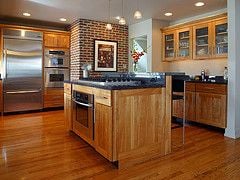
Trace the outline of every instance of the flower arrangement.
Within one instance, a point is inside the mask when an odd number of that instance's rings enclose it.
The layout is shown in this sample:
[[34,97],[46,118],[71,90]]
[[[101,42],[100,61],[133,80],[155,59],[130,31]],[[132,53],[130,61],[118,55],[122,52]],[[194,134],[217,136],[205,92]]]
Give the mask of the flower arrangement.
[[141,56],[145,55],[144,54],[143,50],[142,52],[138,52],[134,50],[135,51],[130,52],[132,53],[131,56],[135,64],[136,63],[137,63],[141,57]]

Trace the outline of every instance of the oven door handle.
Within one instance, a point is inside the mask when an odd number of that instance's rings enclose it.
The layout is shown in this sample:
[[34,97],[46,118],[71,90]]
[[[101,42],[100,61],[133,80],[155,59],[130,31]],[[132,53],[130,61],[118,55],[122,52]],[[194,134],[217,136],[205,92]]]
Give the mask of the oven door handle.
[[74,99],[71,100],[77,104],[87,107],[91,108],[93,105],[92,104],[88,104],[79,102]]

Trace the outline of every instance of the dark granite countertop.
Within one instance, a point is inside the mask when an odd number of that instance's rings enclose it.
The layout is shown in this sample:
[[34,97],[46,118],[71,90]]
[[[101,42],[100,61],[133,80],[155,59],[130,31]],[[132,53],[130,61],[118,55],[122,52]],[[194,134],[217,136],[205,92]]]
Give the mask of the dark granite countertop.
[[111,90],[116,90],[133,89],[151,88],[158,88],[165,87],[165,79],[164,81],[152,82],[142,82],[140,81],[133,85],[120,85],[104,84],[104,82],[85,81],[78,80],[75,80],[71,81],[63,81],[66,83],[76,84],[86,86],[98,88],[102,89]]
[[226,80],[204,80],[206,81],[198,80],[189,79],[184,81],[188,82],[199,83],[203,83],[218,84],[228,84],[228,81]]
[[200,80],[191,79],[188,75],[175,75],[177,76],[173,76],[173,79],[176,81],[183,81],[197,83],[205,83],[220,84],[228,84],[228,81],[223,79],[223,76],[216,76],[210,77],[212,76],[207,76],[207,79],[203,80],[203,82],[200,77],[201,76],[197,76],[200,78]]

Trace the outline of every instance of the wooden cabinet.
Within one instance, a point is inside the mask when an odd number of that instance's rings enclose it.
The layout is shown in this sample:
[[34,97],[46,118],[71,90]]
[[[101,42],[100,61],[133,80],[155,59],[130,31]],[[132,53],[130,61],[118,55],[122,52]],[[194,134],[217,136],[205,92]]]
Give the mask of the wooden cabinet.
[[99,103],[95,103],[95,115],[94,134],[95,134],[94,139],[94,145],[96,150],[106,158],[111,161],[113,161],[113,125],[112,112],[112,108],[111,106],[107,106]]
[[206,59],[210,58],[211,55],[212,41],[211,23],[206,23],[202,24],[193,26],[193,58],[196,59]]
[[197,22],[193,23],[189,23],[185,25],[180,25],[176,27],[171,28],[171,27],[163,29],[163,46],[162,51],[163,57],[163,61],[184,60],[195,59],[193,60],[208,59],[227,58],[228,44],[227,22],[227,18],[224,14],[223,16],[213,19],[201,20]]
[[61,34],[48,33],[44,33],[44,45],[45,47],[58,48],[69,48],[70,46],[70,37],[69,35]]
[[194,59],[206,59],[227,57],[228,45],[227,21],[227,19],[223,19],[221,20],[215,21],[208,23],[193,26],[193,50],[194,54],[193,55]]
[[168,31],[163,33],[163,45],[164,49],[163,54],[163,59],[167,61],[177,60],[190,59],[191,59],[192,55],[192,29],[189,27],[181,29],[180,29],[176,31]]
[[65,122],[65,126],[67,131],[72,131],[72,104],[71,89],[71,84],[67,83],[65,83],[64,86],[64,110]]
[[[227,85],[223,84],[200,83],[196,83],[186,82],[185,103],[185,116],[186,120],[193,121],[222,128],[226,128],[227,101]],[[173,102],[173,116],[180,118],[183,118],[183,108],[184,106],[183,101]]]
[[3,93],[2,80],[0,80],[0,113],[3,113]]
[[111,91],[107,90],[99,89],[94,89],[93,91],[94,95],[95,107],[95,115],[94,132],[95,136],[94,137],[94,141],[95,149],[106,158],[111,161],[113,161],[113,122],[112,111],[111,100],[112,96],[111,95]]
[[65,106],[64,105],[64,92],[63,88],[45,88],[44,95],[44,108],[59,107]]
[[167,61],[175,60],[176,52],[176,48],[175,46],[176,42],[175,33],[174,31],[170,31],[168,32],[164,32],[163,35],[163,48],[164,46],[163,55],[163,59]]
[[214,126],[222,128],[226,128],[226,95],[210,93],[198,92],[196,94],[196,118],[197,122],[198,122]]

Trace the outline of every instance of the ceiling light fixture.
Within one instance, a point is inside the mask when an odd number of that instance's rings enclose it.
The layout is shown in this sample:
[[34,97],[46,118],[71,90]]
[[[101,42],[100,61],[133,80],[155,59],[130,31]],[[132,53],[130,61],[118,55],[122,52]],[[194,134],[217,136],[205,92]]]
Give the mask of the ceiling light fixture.
[[[110,0],[109,0],[108,5],[108,21],[110,21]],[[106,28],[108,30],[112,30],[112,25],[109,23],[107,23]]]
[[120,20],[121,17],[120,16],[116,16],[115,19]]
[[60,18],[59,20],[63,22],[66,22],[68,20],[65,18]]
[[134,18],[137,19],[141,19],[142,18],[142,14],[139,10],[139,0],[137,0],[137,9],[134,14]]
[[122,15],[119,21],[120,26],[121,25],[125,25],[126,23],[126,21],[124,17],[123,16],[124,3],[123,0],[122,1]]
[[25,37],[25,30],[21,30],[21,37]]
[[171,16],[174,15],[170,12],[166,13],[163,15],[167,16]]
[[198,2],[194,4],[196,5],[194,6],[199,7],[204,6],[206,4],[203,2]]
[[23,15],[24,16],[28,17],[32,15],[31,14],[26,12],[24,12]]

